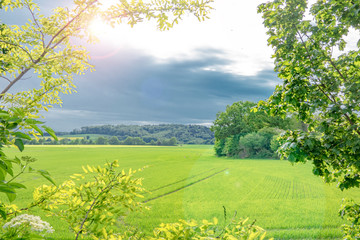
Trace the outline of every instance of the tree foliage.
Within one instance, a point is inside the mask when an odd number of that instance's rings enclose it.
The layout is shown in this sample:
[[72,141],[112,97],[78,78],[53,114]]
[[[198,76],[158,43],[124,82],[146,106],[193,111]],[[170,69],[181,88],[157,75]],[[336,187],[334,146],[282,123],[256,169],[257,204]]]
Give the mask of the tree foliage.
[[249,133],[257,131],[264,127],[277,127],[283,129],[289,129],[293,127],[296,123],[293,122],[291,118],[284,119],[280,117],[268,115],[265,111],[252,111],[252,109],[256,107],[257,103],[248,101],[239,101],[227,106],[225,111],[217,113],[216,118],[211,129],[214,132],[216,140],[223,139],[233,135],[238,135],[243,136]]
[[[17,178],[22,174],[26,172],[34,173],[38,173],[48,180],[54,183],[47,171],[43,170],[36,170],[30,166],[36,159],[28,156],[24,156],[20,158],[10,158],[5,154],[4,147],[15,145],[19,151],[24,151],[24,141],[32,139],[29,134],[24,133],[24,127],[29,130],[35,131],[42,136],[44,130],[53,135],[52,130],[47,127],[41,122],[31,118],[27,117],[25,112],[18,108],[10,108],[8,111],[0,110],[0,193],[5,194],[10,202],[15,201],[17,190],[26,188],[26,186],[19,182],[17,182]],[[0,202],[0,214],[3,219],[6,219],[7,215],[5,205]],[[20,171],[16,172],[15,166],[19,167]]]
[[246,101],[246,102],[239,101],[234,103],[230,106],[227,106],[225,112],[219,112],[215,121],[211,129],[214,133],[215,137],[215,152],[217,156],[253,157],[260,158],[268,158],[275,157],[274,150],[270,147],[270,143],[273,137],[280,134],[281,130],[294,129],[299,127],[299,123],[293,118],[288,117],[284,119],[280,117],[272,116],[262,111],[253,111],[257,104],[253,102]]
[[118,161],[105,164],[104,167],[83,166],[84,173],[70,176],[71,180],[66,181],[58,186],[48,186],[44,185],[36,189],[34,193],[34,200],[38,202],[42,201],[40,206],[53,215],[65,220],[68,223],[77,240],[80,236],[88,235],[95,239],[111,239],[110,235],[115,235],[120,233],[114,232],[114,228],[118,223],[118,219],[127,215],[130,211],[134,211],[142,207],[141,202],[137,199],[142,197],[141,193],[144,189],[141,186],[141,178],[136,178],[132,176],[138,171],[130,169],[128,172],[118,170]]
[[290,112],[296,114],[300,120],[308,125],[308,131],[289,131],[282,138],[283,144],[280,150],[281,156],[293,162],[301,162],[310,161],[314,164],[313,173],[320,176],[327,182],[335,182],[340,189],[359,187],[360,181],[360,114],[360,70],[360,40],[353,49],[345,48],[348,44],[345,39],[349,32],[360,30],[360,1],[347,0],[341,1],[332,0],[318,1],[308,8],[306,0],[276,0],[259,6],[258,11],[262,13],[269,37],[268,42],[274,49],[275,70],[283,81],[282,85],[277,87],[275,91],[268,101],[260,103],[260,108],[265,110],[275,115],[284,115]]
[[212,239],[235,240],[247,240],[264,239],[266,235],[266,231],[260,227],[253,224],[255,223],[249,224],[247,223],[248,219],[232,219],[228,225],[224,227],[218,225],[218,221],[215,217],[212,221],[203,220],[201,224],[194,220],[189,221],[181,220],[176,223],[170,223],[166,224],[162,223],[159,227],[154,230],[154,237],[147,238],[150,240],[163,239]]

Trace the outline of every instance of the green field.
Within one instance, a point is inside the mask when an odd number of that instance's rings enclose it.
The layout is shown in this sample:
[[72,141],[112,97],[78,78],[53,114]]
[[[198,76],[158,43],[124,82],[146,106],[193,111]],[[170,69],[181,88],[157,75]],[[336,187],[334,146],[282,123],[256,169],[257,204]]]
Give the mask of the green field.
[[[344,222],[337,213],[342,198],[347,197],[360,200],[360,189],[342,192],[335,187],[323,184],[321,179],[312,175],[310,164],[292,166],[289,162],[277,160],[244,160],[221,158],[215,157],[211,146],[154,147],[150,146],[27,146],[23,154],[32,156],[38,159],[34,167],[48,170],[59,184],[73,173],[82,172],[81,165],[100,165],[108,161],[118,159],[123,168],[139,168],[149,165],[141,174],[144,179],[144,187],[152,192],[145,194],[146,204],[151,210],[131,215],[129,219],[133,224],[147,233],[162,222],[174,222],[180,219],[211,219],[216,216],[221,222],[223,218],[223,206],[225,206],[229,217],[236,212],[238,216],[248,217],[252,220],[256,220],[256,224],[268,230],[267,236],[279,239],[334,239],[342,237],[340,227]],[[31,199],[31,188],[41,184],[45,181],[36,175],[23,175],[20,180],[30,187],[19,193],[16,203],[20,205]],[[58,239],[72,239],[64,224],[55,219],[47,218],[56,230],[54,237]],[[8,149],[9,155],[19,154],[13,149]]]

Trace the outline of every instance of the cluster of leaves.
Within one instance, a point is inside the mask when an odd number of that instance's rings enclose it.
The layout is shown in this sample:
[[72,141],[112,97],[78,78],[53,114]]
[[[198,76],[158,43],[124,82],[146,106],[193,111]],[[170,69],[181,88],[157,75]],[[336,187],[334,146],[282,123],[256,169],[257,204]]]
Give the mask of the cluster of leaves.
[[[26,156],[19,158],[9,158],[4,151],[4,147],[12,146],[16,146],[20,151],[24,151],[24,141],[31,139],[30,134],[39,135],[43,135],[43,129],[50,134],[56,137],[51,129],[47,127],[41,122],[27,117],[25,112],[18,108],[10,108],[8,111],[0,110],[0,192],[6,195],[11,203],[16,197],[16,190],[26,188],[23,184],[16,182],[16,178],[25,172],[38,173],[48,180],[54,183],[47,171],[43,170],[36,170],[30,166],[36,159]],[[0,202],[0,214],[4,220],[8,213],[4,204]],[[20,171],[16,174],[14,170],[14,165],[19,167]]]
[[36,189],[34,193],[34,198],[35,202],[41,202],[40,207],[53,215],[65,220],[75,234],[75,240],[81,235],[86,235],[95,238],[111,239],[113,235],[117,236],[113,229],[119,224],[119,219],[125,217],[128,211],[134,211],[143,207],[137,198],[143,198],[140,193],[144,190],[141,186],[141,178],[133,178],[133,174],[137,172],[130,169],[128,172],[123,171],[116,171],[119,166],[117,161],[114,162],[105,164],[104,167],[96,166],[98,167],[89,166],[83,167],[84,174],[75,174],[70,177],[71,179],[58,186],[50,186],[44,185]]
[[273,117],[262,111],[253,111],[253,108],[256,107],[256,103],[239,101],[227,107],[224,112],[219,112],[213,126],[211,128],[215,135],[215,152],[217,156],[253,157],[260,158],[271,158],[276,157],[275,150],[276,152],[278,146],[276,138],[283,130],[300,128],[300,124],[293,118],[289,118]]
[[289,157],[297,161],[312,160],[314,164],[314,172],[328,180],[336,181],[342,189],[359,186],[360,178],[359,174],[360,170],[359,159],[360,134],[359,125],[360,98],[358,93],[360,89],[360,51],[351,51],[342,53],[336,58],[332,49],[344,50],[345,44],[344,38],[352,27],[359,30],[358,15],[354,15],[354,11],[360,10],[359,4],[351,4],[351,1],[327,1],[326,3],[319,1],[310,8],[310,13],[314,17],[313,21],[303,19],[307,8],[306,1],[275,1],[260,6],[259,11],[263,13],[264,23],[268,30],[269,37],[268,42],[275,50],[275,70],[279,72],[278,76],[284,80],[284,84],[278,87],[268,101],[260,103],[262,108],[273,114],[285,114],[289,112],[295,112],[301,120],[308,124],[308,132],[294,132],[284,135],[284,141],[290,143],[283,150],[283,157]]
[[[357,44],[357,47],[347,48],[346,36],[352,31],[360,31],[360,5],[358,1],[348,0],[341,1],[333,0],[320,0],[308,7],[306,0],[276,0],[259,6],[258,11],[263,15],[265,27],[269,36],[268,43],[274,50],[275,70],[283,81],[283,85],[277,86],[275,91],[268,101],[259,103],[259,107],[271,114],[283,116],[290,113],[297,115],[300,120],[308,125],[307,131],[290,131],[282,136],[281,156],[293,162],[302,162],[311,161],[314,166],[313,173],[322,177],[327,182],[335,182],[341,190],[360,186],[360,94],[360,40]],[[346,211],[343,213],[356,214]],[[351,221],[356,219],[350,216]]]
[[346,224],[345,223],[342,227],[344,231],[344,239],[359,239],[360,237],[360,205],[355,203],[353,200],[350,200],[344,199],[340,209],[339,214],[342,218],[346,218],[351,224],[350,225]]
[[189,221],[181,220],[176,223],[161,224],[160,227],[154,230],[154,237],[150,237],[149,240],[164,239],[213,239],[236,240],[244,240],[246,239],[251,240],[260,239],[264,239],[266,234],[265,230],[253,224],[247,224],[248,219],[232,219],[230,223],[226,227],[221,227],[218,225],[218,221],[215,217],[212,221],[203,220],[200,224],[194,220]]

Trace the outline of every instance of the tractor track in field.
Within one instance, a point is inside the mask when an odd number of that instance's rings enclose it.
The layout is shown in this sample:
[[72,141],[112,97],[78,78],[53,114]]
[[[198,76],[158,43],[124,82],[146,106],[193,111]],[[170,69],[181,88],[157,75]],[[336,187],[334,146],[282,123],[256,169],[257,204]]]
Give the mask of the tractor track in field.
[[183,182],[189,179],[191,179],[198,176],[202,175],[211,171],[215,169],[216,168],[212,168],[212,169],[202,172],[198,174],[193,175],[187,178],[182,179],[172,183],[165,185],[162,186],[148,191],[153,192],[154,192],[167,187],[174,185],[178,183]]
[[193,185],[201,182],[215,176],[216,175],[229,169],[227,168],[226,168],[219,171],[207,176],[196,181],[195,181],[183,186],[171,191],[157,196],[143,201],[143,203],[147,203],[147,202],[155,200],[163,197],[177,192],[181,190],[191,186]]

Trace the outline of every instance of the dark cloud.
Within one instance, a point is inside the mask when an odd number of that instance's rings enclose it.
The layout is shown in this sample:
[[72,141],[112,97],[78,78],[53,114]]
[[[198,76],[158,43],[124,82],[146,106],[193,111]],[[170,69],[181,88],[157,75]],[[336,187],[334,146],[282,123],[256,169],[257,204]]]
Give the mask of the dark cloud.
[[[86,125],[100,124],[135,123],[209,123],[213,121],[217,112],[224,110],[227,105],[240,100],[246,100],[257,101],[269,97],[278,81],[275,73],[271,70],[265,70],[253,76],[242,76],[223,71],[223,67],[231,65],[226,53],[219,49],[212,49],[206,48],[193,50],[192,58],[177,58],[160,61],[141,52],[131,49],[127,50],[102,47],[90,47],[97,71],[87,74],[83,77],[76,77],[77,94],[63,96],[63,108],[56,108],[45,114],[47,124],[57,130],[69,130]],[[0,20],[7,24],[22,24],[30,14],[25,10],[19,10],[15,12],[2,13]],[[25,90],[39,85],[40,79],[26,76],[26,78],[17,84],[11,91]],[[46,15],[50,14],[50,10],[54,5],[53,1],[37,0]],[[1,82],[0,87],[4,86],[7,82]],[[67,5],[71,0],[66,0]]]
[[213,121],[217,112],[224,110],[227,105],[240,100],[247,100],[256,101],[270,97],[278,80],[275,73],[271,70],[265,70],[254,76],[243,76],[216,70],[228,65],[229,61],[225,57],[225,53],[215,49],[201,49],[196,51],[198,57],[190,59],[174,59],[160,62],[135,50],[121,50],[111,57],[93,60],[97,70],[82,77],[77,78],[76,82],[78,93],[76,94],[63,96],[64,103],[62,108],[46,114],[48,124],[57,130],[70,130],[80,126],[96,124],[143,122],[164,123],[204,123]]

